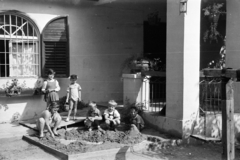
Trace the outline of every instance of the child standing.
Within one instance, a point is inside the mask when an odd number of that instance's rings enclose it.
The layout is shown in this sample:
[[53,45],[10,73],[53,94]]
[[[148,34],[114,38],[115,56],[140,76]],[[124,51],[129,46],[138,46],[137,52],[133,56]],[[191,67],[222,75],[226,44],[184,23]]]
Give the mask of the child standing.
[[74,75],[74,74],[70,76],[70,82],[71,82],[69,86],[68,85],[67,94],[66,103],[69,103],[69,107],[68,116],[66,120],[67,123],[70,119],[70,116],[73,109],[73,120],[75,120],[77,111],[77,106],[79,101],[80,103],[81,99],[81,87],[77,82],[77,77],[78,79],[77,75]]
[[102,131],[101,127],[100,126],[100,122],[102,119],[101,113],[99,109],[97,107],[96,102],[92,101],[93,102],[90,102],[88,106],[89,106],[89,109],[86,116],[86,120],[84,122],[85,125],[88,129],[90,131],[94,128],[92,127],[97,127],[98,130]]
[[53,102],[57,102],[59,101],[59,97],[57,92],[61,89],[60,88],[58,81],[55,79],[54,78],[55,73],[53,69],[49,69],[47,73],[48,77],[48,79],[43,83],[42,92],[45,93],[45,100],[47,104],[47,109],[48,109],[50,104]]
[[116,125],[117,127],[120,123],[120,116],[119,112],[114,108],[118,105],[117,104],[114,100],[110,100],[108,103],[108,110],[107,108],[104,112],[104,120],[107,127],[108,128],[112,128],[110,129],[116,130]]

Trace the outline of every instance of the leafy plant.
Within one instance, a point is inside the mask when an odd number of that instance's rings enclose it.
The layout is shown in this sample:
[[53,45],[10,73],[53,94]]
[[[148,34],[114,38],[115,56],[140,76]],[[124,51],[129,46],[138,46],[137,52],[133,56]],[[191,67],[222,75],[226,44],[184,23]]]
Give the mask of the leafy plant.
[[8,86],[5,90],[5,92],[6,96],[10,97],[14,95],[18,95],[21,94],[22,90],[22,86],[18,83],[18,79],[13,79],[11,84],[9,86],[9,83],[7,83],[7,87]]
[[227,13],[225,12],[221,10],[220,10],[223,6],[225,4],[221,3],[213,3],[213,4],[208,6],[203,9],[205,17],[206,16],[213,16],[217,14],[220,14]]
[[221,14],[226,14],[226,12],[222,10],[221,10],[224,5],[223,3],[214,3],[204,8],[203,9],[205,18],[206,17],[208,17],[209,22],[210,20],[210,25],[208,29],[204,32],[203,39],[205,43],[208,39],[210,42],[214,41],[218,42],[218,38],[223,38],[223,37],[217,29],[218,23],[219,18]]
[[165,71],[166,67],[161,59],[162,58],[155,58],[151,59],[143,56],[138,56],[140,55],[133,54],[133,55],[126,59],[123,64],[122,67],[122,68],[126,68],[130,70],[131,73],[139,72],[144,71],[150,71],[148,70],[157,71]]

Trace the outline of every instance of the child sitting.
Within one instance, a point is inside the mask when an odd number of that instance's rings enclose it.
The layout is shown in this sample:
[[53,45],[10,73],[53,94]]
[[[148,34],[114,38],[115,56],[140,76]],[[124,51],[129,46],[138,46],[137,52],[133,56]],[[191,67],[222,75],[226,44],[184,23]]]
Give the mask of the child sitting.
[[114,100],[110,100],[108,103],[108,110],[107,108],[104,112],[104,118],[105,124],[109,130],[109,128],[110,128],[116,131],[116,127],[120,124],[120,116],[119,112],[114,108],[118,105],[117,104]]
[[142,118],[138,113],[138,111],[137,107],[131,107],[130,112],[129,120],[129,124],[134,125],[138,128],[139,132],[140,131],[144,128],[144,122]]
[[97,107],[96,102],[93,101],[89,103],[89,109],[86,116],[86,120],[84,122],[85,125],[88,129],[90,131],[94,128],[92,127],[97,127],[98,130],[102,130],[100,126],[100,122],[102,119],[101,113],[99,109]]
[[73,120],[76,120],[76,114],[77,112],[78,100],[80,103],[81,99],[81,87],[77,82],[77,77],[78,79],[77,75],[72,75],[68,78],[70,78],[70,82],[71,82],[69,86],[68,85],[67,94],[66,103],[70,103],[69,104],[68,116],[66,120],[67,123],[70,119],[70,117],[72,110],[74,111],[73,116]]

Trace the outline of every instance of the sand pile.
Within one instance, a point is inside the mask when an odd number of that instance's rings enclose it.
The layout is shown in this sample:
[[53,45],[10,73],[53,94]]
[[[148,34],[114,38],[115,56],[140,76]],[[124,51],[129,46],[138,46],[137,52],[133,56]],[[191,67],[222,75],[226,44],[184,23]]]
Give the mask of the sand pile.
[[[88,131],[73,129],[69,131],[65,131],[64,129],[59,130],[58,132],[61,136],[55,138],[55,139],[52,138],[48,132],[45,137],[41,139],[38,139],[39,142],[44,144],[50,147],[58,150],[64,153],[68,154],[77,153],[81,153],[90,151],[94,151],[108,149],[122,147],[127,145],[129,146],[134,144],[139,143],[146,139],[146,137],[141,134],[136,127],[132,126],[131,129],[125,132],[123,131],[101,131],[95,130],[90,132]],[[67,145],[62,144],[59,139],[72,140],[77,140]],[[96,143],[94,144],[85,143],[86,141]],[[97,143],[102,142],[102,144],[98,144]]]

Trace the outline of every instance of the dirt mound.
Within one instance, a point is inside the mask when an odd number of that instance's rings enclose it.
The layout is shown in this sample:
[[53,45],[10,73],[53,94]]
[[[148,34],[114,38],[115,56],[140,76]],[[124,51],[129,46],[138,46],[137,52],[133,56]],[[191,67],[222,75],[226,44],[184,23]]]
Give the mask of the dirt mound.
[[145,138],[138,130],[136,127],[132,127],[130,131],[125,132],[121,131],[113,132],[115,131],[106,131],[104,132],[96,130],[89,132],[90,131],[76,130],[74,129],[68,132],[66,132],[65,137],[65,139],[71,140],[74,139],[83,140],[91,142],[97,142],[95,143],[102,142],[106,142],[106,141],[119,143],[124,144],[133,144],[138,143],[144,140]]
[[[131,145],[142,142],[142,141],[146,139],[146,137],[141,134],[134,126],[130,130],[125,132],[121,131],[113,132],[115,131],[100,131],[96,130],[92,131],[85,131],[81,130],[73,129],[69,131],[61,130],[58,131],[60,135],[60,136],[55,138],[55,139],[52,138],[48,132],[45,137],[41,139],[38,140],[39,142],[44,144],[50,147],[58,150],[64,153],[68,154],[77,153],[81,153],[91,151],[101,150],[120,147],[127,145]],[[72,140],[77,140],[67,145],[61,143],[59,139]],[[88,144],[84,143],[84,141],[92,142],[96,143],[101,142],[103,143],[101,145],[95,144]]]
[[130,137],[135,137],[140,135],[138,134],[141,134],[138,129],[135,125],[131,125],[131,127],[129,131],[127,131],[127,132]]

